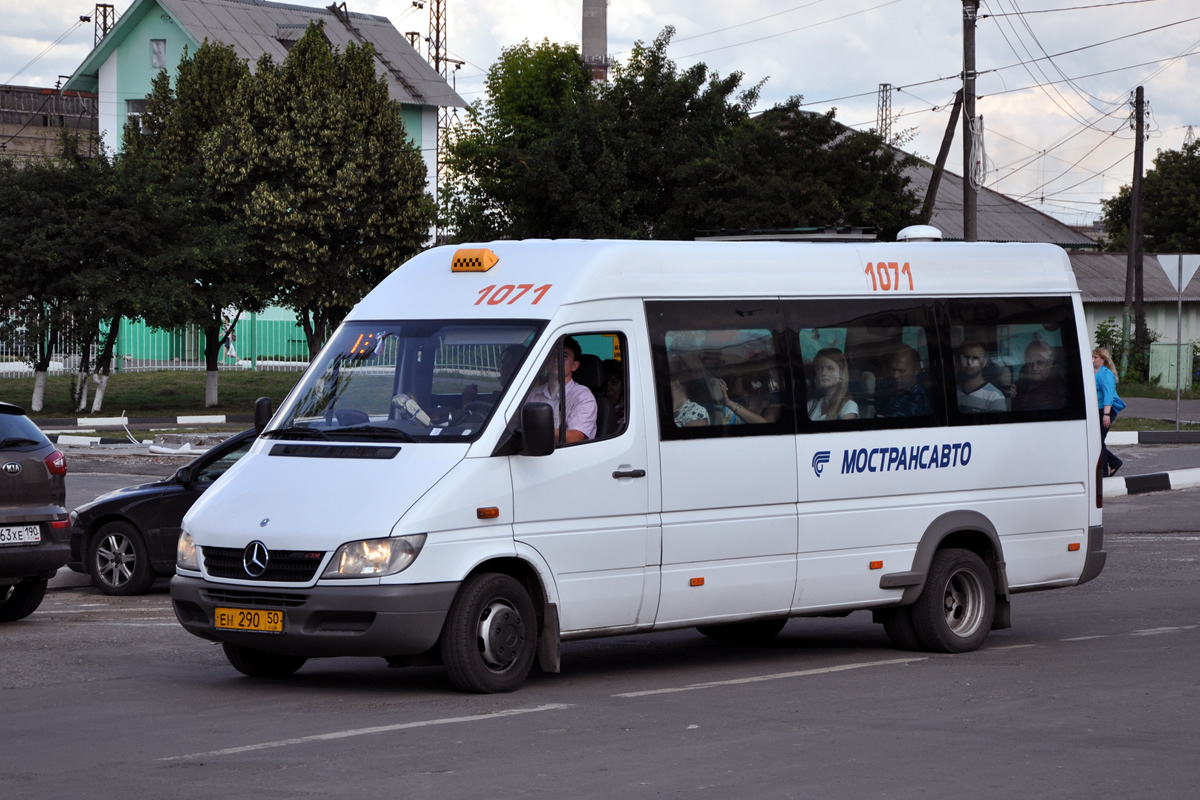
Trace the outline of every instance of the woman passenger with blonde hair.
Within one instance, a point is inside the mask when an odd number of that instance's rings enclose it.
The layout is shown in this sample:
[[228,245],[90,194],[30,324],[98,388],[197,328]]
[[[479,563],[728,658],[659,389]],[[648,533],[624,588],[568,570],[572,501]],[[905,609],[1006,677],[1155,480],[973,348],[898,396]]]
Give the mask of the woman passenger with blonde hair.
[[812,421],[822,421],[840,419],[857,419],[859,411],[857,403],[848,397],[849,373],[847,361],[842,351],[836,348],[824,348],[817,353],[812,362],[815,376],[816,396],[808,402],[807,411]]
[[1102,442],[1101,467],[1104,477],[1114,476],[1124,463],[1109,450],[1104,443],[1112,422],[1120,411],[1125,408],[1125,404],[1117,394],[1116,389],[1117,378],[1115,365],[1109,350],[1103,347],[1098,347],[1092,350],[1092,357],[1100,416],[1101,436]]

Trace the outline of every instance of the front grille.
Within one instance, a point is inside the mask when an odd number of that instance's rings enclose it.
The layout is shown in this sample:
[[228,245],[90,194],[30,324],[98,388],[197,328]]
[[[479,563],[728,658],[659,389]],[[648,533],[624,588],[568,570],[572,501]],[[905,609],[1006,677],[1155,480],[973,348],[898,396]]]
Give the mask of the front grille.
[[213,603],[255,607],[292,608],[304,605],[308,599],[308,594],[280,593],[273,593],[268,591],[252,590],[242,590],[208,587],[201,591],[204,598]]
[[221,578],[273,582],[292,582],[299,583],[311,581],[324,556],[324,552],[280,550],[270,550],[265,572],[260,576],[252,577],[246,572],[243,562],[245,549],[213,547],[202,547],[205,568],[210,576]]

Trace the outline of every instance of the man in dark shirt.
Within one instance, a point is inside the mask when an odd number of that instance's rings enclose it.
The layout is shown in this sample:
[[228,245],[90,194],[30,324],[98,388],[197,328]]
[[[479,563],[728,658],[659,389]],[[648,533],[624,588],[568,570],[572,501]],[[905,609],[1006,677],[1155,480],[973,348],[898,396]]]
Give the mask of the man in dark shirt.
[[919,382],[921,368],[919,354],[912,346],[901,344],[890,357],[883,385],[877,393],[875,404],[875,417],[888,417],[925,416],[931,414],[926,390]]

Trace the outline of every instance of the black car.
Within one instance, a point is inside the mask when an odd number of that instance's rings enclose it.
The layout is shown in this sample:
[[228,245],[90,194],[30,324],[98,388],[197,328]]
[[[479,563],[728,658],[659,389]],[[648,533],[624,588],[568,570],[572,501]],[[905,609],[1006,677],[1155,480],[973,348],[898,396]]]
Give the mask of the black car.
[[29,616],[41,603],[49,580],[68,559],[68,521],[65,505],[65,486],[66,464],[64,456],[25,414],[22,408],[0,401],[0,622],[14,621]]
[[91,575],[93,585],[107,595],[132,595],[147,592],[157,577],[174,575],[177,543],[184,515],[204,491],[249,450],[257,434],[253,429],[240,433],[205,452],[166,480],[120,489],[106,494],[71,511],[70,558],[66,565],[77,572]]

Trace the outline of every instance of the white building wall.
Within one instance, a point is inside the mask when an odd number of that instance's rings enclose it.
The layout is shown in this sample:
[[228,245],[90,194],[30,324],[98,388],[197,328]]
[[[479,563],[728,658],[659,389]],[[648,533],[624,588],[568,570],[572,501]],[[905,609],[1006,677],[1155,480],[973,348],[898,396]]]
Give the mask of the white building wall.
[[[1143,304],[1147,327],[1159,333],[1159,342],[1175,342],[1177,333],[1177,303],[1165,303],[1155,302]],[[1095,347],[1095,334],[1097,324],[1112,317],[1120,329],[1123,315],[1123,303],[1084,303],[1084,311],[1091,347]],[[1182,341],[1188,342],[1200,341],[1200,303],[1184,301],[1183,309]]]
[[118,52],[115,48],[112,53],[100,67],[98,79],[98,125],[102,143],[108,154],[115,154],[118,149],[120,126],[118,116],[123,109],[118,109],[117,86],[117,74]]

